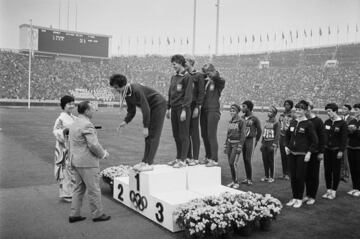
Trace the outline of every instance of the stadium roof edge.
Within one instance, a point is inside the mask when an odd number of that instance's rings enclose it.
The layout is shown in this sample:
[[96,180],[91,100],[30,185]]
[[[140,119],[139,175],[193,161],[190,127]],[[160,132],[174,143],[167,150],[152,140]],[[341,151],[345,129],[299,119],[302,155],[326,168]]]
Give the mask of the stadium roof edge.
[[[34,25],[32,25],[33,28],[37,28],[49,30],[57,30],[62,32],[73,33],[79,34],[90,35],[98,36],[112,38],[112,35],[99,34],[83,32],[75,31],[66,30],[55,28],[45,27]],[[19,28],[26,27],[30,27],[30,24],[23,24],[19,25]]]

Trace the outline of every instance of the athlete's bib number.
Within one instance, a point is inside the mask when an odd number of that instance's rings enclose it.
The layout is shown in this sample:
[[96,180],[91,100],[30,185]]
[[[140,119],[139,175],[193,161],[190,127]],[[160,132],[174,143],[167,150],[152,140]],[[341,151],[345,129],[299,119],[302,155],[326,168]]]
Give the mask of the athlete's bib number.
[[274,130],[272,129],[264,129],[264,132],[263,137],[267,139],[273,139],[275,137],[274,132]]

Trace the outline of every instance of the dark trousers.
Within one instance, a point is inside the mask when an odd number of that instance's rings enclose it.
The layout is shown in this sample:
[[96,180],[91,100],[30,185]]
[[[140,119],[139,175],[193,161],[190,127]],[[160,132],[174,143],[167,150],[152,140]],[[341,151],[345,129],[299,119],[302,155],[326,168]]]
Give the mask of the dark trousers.
[[280,136],[279,144],[281,159],[282,165],[282,169],[283,175],[289,175],[288,164],[288,156],[286,155],[285,148],[285,136]]
[[173,136],[175,140],[177,152],[176,158],[182,160],[183,162],[186,158],[188,152],[189,144],[189,136],[190,114],[190,107],[186,108],[185,107],[186,115],[186,119],[183,121],[180,120],[180,116],[182,111],[181,107],[177,108],[172,108],[171,111],[171,120]]
[[306,196],[315,199],[319,185],[319,177],[320,165],[320,161],[318,158],[318,153],[315,153],[311,154],[310,162],[307,162],[306,175],[305,183],[306,185]]
[[355,189],[360,190],[360,149],[348,149],[348,159],[350,168],[351,176],[353,184],[353,189]]
[[325,177],[326,185],[327,189],[337,190],[340,180],[341,161],[342,160],[337,158],[338,150],[330,150],[326,149],[324,155],[324,165]]
[[288,155],[291,184],[292,192],[293,194],[293,198],[296,199],[302,200],[303,198],[304,191],[305,185],[306,171],[307,163],[304,162],[304,159],[305,155],[295,155],[291,154],[289,155]]
[[233,182],[235,182],[238,180],[237,175],[237,169],[234,164],[237,156],[237,154],[236,152],[239,145],[239,143],[229,143],[229,141],[226,145],[226,152],[228,157],[228,161],[230,168],[232,179]]
[[187,157],[190,159],[191,159],[199,160],[200,142],[199,127],[200,111],[198,117],[193,118],[193,113],[195,106],[196,105],[192,105],[191,109],[190,124],[190,131],[189,129],[190,139],[189,148]]
[[266,142],[266,140],[262,145],[260,149],[262,153],[262,157],[265,173],[265,177],[268,178],[274,178],[274,147],[272,146],[273,142],[273,141]]
[[206,158],[211,159],[217,162],[218,160],[218,148],[217,133],[218,123],[220,119],[220,112],[212,111],[202,111],[201,114],[200,118],[201,134],[204,144],[206,156]]
[[148,137],[145,138],[145,145],[144,156],[142,161],[149,164],[153,164],[154,158],[156,154],[159,144],[165,117],[166,111],[166,101],[163,101],[162,103],[158,105],[151,109],[150,114],[150,118],[149,133]]
[[246,178],[249,180],[252,180],[252,167],[251,162],[253,150],[254,144],[254,138],[246,138],[243,147],[243,158],[245,169],[246,174]]

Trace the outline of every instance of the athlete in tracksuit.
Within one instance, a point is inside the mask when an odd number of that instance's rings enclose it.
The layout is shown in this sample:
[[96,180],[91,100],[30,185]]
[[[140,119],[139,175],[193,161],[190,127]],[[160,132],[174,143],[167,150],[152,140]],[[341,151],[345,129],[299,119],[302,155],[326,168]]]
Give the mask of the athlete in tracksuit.
[[265,177],[260,180],[263,181],[267,181],[270,183],[274,182],[274,155],[279,144],[280,130],[280,124],[276,120],[277,109],[273,106],[269,107],[268,118],[265,123],[264,127],[262,140],[262,144],[260,149],[262,153],[262,158],[264,166],[265,173]]
[[284,112],[279,116],[280,128],[281,126],[279,145],[281,157],[282,168],[283,176],[282,174],[282,179],[289,180],[288,160],[287,157],[285,150],[285,134],[290,124],[291,120],[295,119],[294,118],[292,110],[294,104],[292,100],[286,100],[284,103]]
[[147,171],[153,169],[152,165],[158,148],[162,131],[166,109],[166,99],[158,92],[149,87],[138,84],[133,84],[127,83],[127,80],[125,76],[120,74],[116,74],[110,77],[110,85],[121,93],[125,98],[127,105],[127,114],[120,126],[123,127],[132,120],[136,113],[136,107],[140,107],[141,109],[143,120],[145,143],[144,155],[141,163],[134,166],[134,169],[141,171]]
[[309,161],[307,164],[305,184],[306,184],[306,195],[303,200],[307,205],[311,205],[315,203],[316,196],[319,185],[319,181],[320,163],[322,159],[323,161],[324,155],[323,156],[324,148],[324,125],[323,121],[312,112],[313,106],[312,102],[308,102],[308,111],[306,114],[307,118],[313,123],[314,129],[318,138],[318,144],[316,149],[314,153],[312,153]]
[[210,167],[218,165],[218,150],[217,131],[218,123],[220,119],[220,99],[221,93],[225,86],[225,80],[220,77],[219,73],[212,64],[205,64],[202,69],[204,74],[206,75],[205,82],[205,96],[202,109],[201,110],[200,121],[201,133],[204,143],[206,156],[205,159],[200,159],[199,162],[201,164],[206,164],[207,167]]
[[285,149],[288,156],[291,184],[293,198],[285,205],[289,206],[293,206],[294,208],[298,208],[302,206],[302,202],[305,185],[306,165],[309,161],[312,153],[316,151],[318,140],[314,127],[311,121],[306,118],[305,114],[308,108],[307,103],[303,103],[301,100],[295,107],[296,108],[295,115],[296,119],[291,122],[289,127],[286,133],[286,147]]
[[348,150],[348,158],[351,176],[353,185],[353,189],[348,192],[348,194],[353,196],[358,197],[360,196],[360,103],[353,105],[353,109],[355,113],[354,118],[349,122],[348,126],[348,130],[349,134],[348,137],[349,139],[347,148]]
[[191,111],[192,93],[192,80],[190,76],[185,69],[185,65],[186,63],[185,58],[181,55],[175,55],[171,57],[171,61],[176,72],[176,74],[171,77],[171,80],[168,95],[168,110],[166,115],[169,119],[171,113],[171,121],[173,136],[175,140],[177,152],[176,157],[174,161],[168,163],[175,168],[180,168],[186,166],[186,159],[189,147],[189,132]]
[[205,91],[204,78],[204,74],[196,71],[194,68],[195,61],[189,57],[186,61],[186,66],[188,73],[189,73],[193,83],[193,93],[191,106],[190,127],[189,132],[190,136],[190,140],[188,153],[187,157],[188,159],[188,163],[190,166],[194,165],[198,163],[200,147],[200,140],[199,125],[200,113],[204,98]]
[[[246,137],[243,148],[243,158],[245,167],[246,177],[247,178],[242,181],[243,184],[252,185],[252,167],[251,162],[253,151],[257,144],[262,134],[262,131],[260,121],[252,112],[254,104],[250,101],[246,101],[242,103],[242,112],[244,113],[242,117],[245,121],[246,128],[245,131]],[[255,146],[254,143],[254,137],[255,139]]]
[[242,108],[236,104],[232,104],[230,108],[231,120],[229,121],[226,140],[225,143],[225,148],[224,153],[228,156],[228,160],[230,168],[232,178],[232,182],[226,186],[234,188],[236,189],[239,188],[239,184],[237,174],[238,159],[242,150],[243,145],[245,140],[245,121],[238,114]]
[[324,144],[325,149],[324,156],[324,165],[325,177],[327,192],[321,197],[328,199],[334,199],[336,196],[336,191],[340,182],[341,160],[346,147],[348,131],[346,122],[337,114],[338,110],[338,105],[331,103],[326,105],[325,109],[329,117],[324,124],[325,131]]

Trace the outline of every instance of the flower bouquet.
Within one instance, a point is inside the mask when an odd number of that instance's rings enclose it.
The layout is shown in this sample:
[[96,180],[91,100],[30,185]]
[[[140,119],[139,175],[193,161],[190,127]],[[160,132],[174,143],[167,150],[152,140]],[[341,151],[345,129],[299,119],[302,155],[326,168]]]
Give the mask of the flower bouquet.
[[113,190],[113,186],[114,178],[117,177],[121,177],[128,176],[130,171],[131,167],[127,165],[120,165],[118,166],[113,166],[105,169],[100,172],[100,175],[105,183],[109,184],[109,185],[112,191]]

